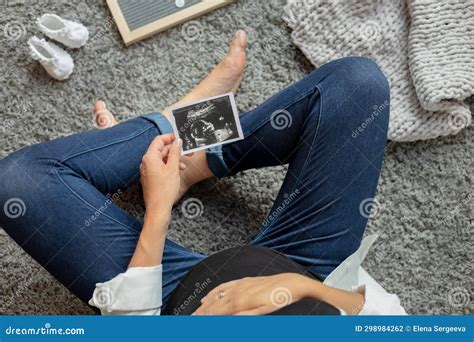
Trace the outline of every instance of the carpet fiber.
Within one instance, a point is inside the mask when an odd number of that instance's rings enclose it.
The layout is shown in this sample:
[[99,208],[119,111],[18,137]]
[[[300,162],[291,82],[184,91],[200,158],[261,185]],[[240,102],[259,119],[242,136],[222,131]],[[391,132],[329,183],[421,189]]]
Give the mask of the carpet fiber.
[[[188,23],[169,30],[128,48],[124,47],[103,1],[88,0],[74,3],[64,0],[4,0],[0,14],[1,145],[0,158],[24,146],[94,128],[90,112],[94,99],[104,99],[121,120],[160,109],[181,97],[206,74],[225,54],[227,43],[237,28],[246,28],[250,39],[247,71],[237,101],[240,111],[254,107],[279,90],[311,71],[311,66],[298,50],[292,46],[290,36],[281,19],[284,0],[260,1],[243,0]],[[473,223],[473,128],[468,128],[456,136],[416,143],[389,143],[377,195],[380,209],[377,215],[369,220],[368,233],[380,233],[380,238],[366,260],[365,267],[389,291],[397,293],[406,309],[413,314],[467,314],[471,310],[472,274],[472,241],[470,233]],[[204,206],[203,214],[194,220],[187,219],[177,207],[173,213],[169,237],[184,245],[201,252],[210,253],[248,241],[257,231],[275,197],[285,173],[284,167],[247,172],[221,181],[211,180],[196,186],[186,197],[200,198]],[[0,314],[93,314],[92,310],[76,298],[19,248],[4,232],[0,230]],[[76,63],[75,71],[69,80],[62,83],[51,80],[40,66],[29,58],[26,42],[31,35],[38,34],[33,20],[45,12],[52,12],[84,23],[91,31],[90,42],[83,48],[71,52]],[[143,206],[136,188],[123,194],[119,204],[135,215],[143,214]]]

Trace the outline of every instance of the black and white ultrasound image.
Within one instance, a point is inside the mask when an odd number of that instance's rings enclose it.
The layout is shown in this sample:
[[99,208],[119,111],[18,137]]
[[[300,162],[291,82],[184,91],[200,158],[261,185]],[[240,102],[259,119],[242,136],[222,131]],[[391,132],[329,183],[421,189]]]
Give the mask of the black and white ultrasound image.
[[227,95],[225,96],[189,105],[185,107],[173,110],[173,114],[177,131],[179,136],[183,141],[183,151],[187,151],[206,147],[212,145],[239,138],[239,132],[237,126],[241,124],[236,122],[237,118],[232,106],[231,98]]

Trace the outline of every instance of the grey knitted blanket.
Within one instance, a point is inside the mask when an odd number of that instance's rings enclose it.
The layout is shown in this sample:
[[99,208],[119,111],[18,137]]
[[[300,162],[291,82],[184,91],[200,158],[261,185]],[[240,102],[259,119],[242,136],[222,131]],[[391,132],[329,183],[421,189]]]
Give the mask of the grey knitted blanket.
[[353,55],[367,56],[377,62],[391,83],[391,115],[389,131],[389,139],[397,141],[410,141],[428,139],[457,133],[471,123],[471,114],[469,107],[463,100],[474,94],[474,0],[457,1],[417,0],[368,0],[354,1],[320,0],[288,0],[285,10],[284,19],[292,29],[292,39],[314,65],[319,66],[332,59]]

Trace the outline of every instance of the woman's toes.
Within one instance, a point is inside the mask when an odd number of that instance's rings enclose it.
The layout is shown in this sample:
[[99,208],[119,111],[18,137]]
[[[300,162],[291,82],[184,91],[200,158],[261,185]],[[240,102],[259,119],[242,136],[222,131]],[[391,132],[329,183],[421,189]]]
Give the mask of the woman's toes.
[[97,128],[102,129],[108,128],[118,124],[118,123],[114,116],[106,107],[106,105],[104,101],[103,101],[98,100],[95,104],[93,109],[94,117],[94,121]]
[[102,110],[106,109],[106,105],[104,101],[100,100],[96,101],[94,106],[93,108],[93,112],[96,113],[100,110]]
[[245,52],[247,44],[247,33],[243,30],[238,30],[235,35],[231,43],[230,44],[228,52],[224,60],[224,64],[228,67],[234,68],[238,71],[242,72],[245,65],[246,59],[246,52]]
[[247,44],[247,34],[244,30],[240,29],[239,29],[234,36],[230,44],[228,53],[230,55],[244,51],[245,51]]

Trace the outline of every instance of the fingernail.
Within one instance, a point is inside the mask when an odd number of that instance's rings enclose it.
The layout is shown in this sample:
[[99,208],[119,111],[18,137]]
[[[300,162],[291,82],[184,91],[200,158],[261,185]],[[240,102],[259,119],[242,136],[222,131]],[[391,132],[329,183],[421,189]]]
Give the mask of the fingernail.
[[176,143],[178,146],[179,147],[181,148],[182,146],[182,142],[183,144],[182,139],[178,139],[177,138]]

